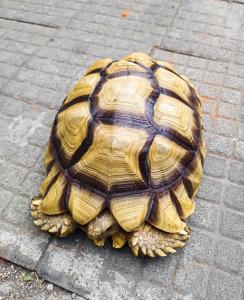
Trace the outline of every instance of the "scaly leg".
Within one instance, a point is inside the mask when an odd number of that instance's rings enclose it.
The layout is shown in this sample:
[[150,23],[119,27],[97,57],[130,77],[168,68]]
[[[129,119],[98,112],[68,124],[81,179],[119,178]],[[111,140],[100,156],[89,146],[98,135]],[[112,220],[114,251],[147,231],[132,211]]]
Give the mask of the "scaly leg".
[[35,225],[39,227],[42,231],[45,231],[54,234],[58,236],[63,237],[67,236],[75,230],[77,226],[72,217],[69,213],[64,213],[56,215],[49,215],[45,214],[42,212],[40,207],[43,200],[41,197],[36,197],[32,199],[31,210],[31,214],[35,221],[34,220]]
[[135,256],[138,256],[138,254],[147,255],[151,257],[160,256],[165,256],[169,253],[174,253],[176,248],[180,248],[185,245],[185,241],[189,238],[191,230],[187,225],[182,232],[176,233],[169,233],[159,230],[152,226],[148,224],[144,224],[139,230],[132,233],[129,238],[129,245],[131,249]]

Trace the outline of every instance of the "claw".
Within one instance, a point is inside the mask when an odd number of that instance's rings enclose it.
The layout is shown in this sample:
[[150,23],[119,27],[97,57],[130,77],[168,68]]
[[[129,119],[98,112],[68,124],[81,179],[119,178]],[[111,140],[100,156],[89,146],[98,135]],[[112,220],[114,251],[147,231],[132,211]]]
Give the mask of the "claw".
[[174,253],[177,251],[175,249],[169,246],[165,247],[162,249],[167,253]]
[[179,234],[184,235],[188,235],[188,232],[183,229],[183,230],[180,231]]
[[50,226],[48,224],[44,224],[41,228],[41,230],[46,231],[48,231]]
[[135,246],[138,242],[139,241],[138,237],[132,236],[131,242],[132,246]]
[[151,250],[153,249],[147,249],[147,255],[151,257],[155,257],[155,255],[153,251]]
[[62,225],[61,232],[61,236],[63,236],[67,234],[69,230],[69,227],[66,225]]
[[33,205],[38,206],[42,203],[42,200],[38,199],[37,200],[33,200],[32,203]]
[[50,231],[48,232],[53,233],[57,233],[58,231],[57,227],[55,226],[54,226],[48,230]]
[[105,240],[103,239],[94,239],[93,241],[96,245],[100,247],[104,246],[105,242]]
[[155,252],[157,255],[163,257],[167,255],[160,249],[156,249]]
[[31,214],[33,218],[37,219],[38,217],[38,212],[36,211],[31,211]]
[[181,237],[182,242],[183,241],[187,241],[189,238],[189,236],[184,236],[186,235],[182,236]]
[[72,220],[68,218],[64,218],[64,224],[68,226],[72,223]]
[[135,246],[131,248],[134,255],[137,256],[138,256],[139,250],[139,245],[138,244],[136,245]]
[[147,250],[145,246],[141,247],[141,250],[144,255],[148,254],[147,253],[147,251],[145,250]]
[[37,206],[32,203],[31,204],[31,209],[34,211],[38,210],[38,206]]
[[178,248],[182,248],[185,244],[185,243],[178,240],[176,242],[175,240],[174,247]]
[[43,226],[44,223],[42,219],[37,219],[39,220],[35,220],[34,223],[35,225],[39,227]]

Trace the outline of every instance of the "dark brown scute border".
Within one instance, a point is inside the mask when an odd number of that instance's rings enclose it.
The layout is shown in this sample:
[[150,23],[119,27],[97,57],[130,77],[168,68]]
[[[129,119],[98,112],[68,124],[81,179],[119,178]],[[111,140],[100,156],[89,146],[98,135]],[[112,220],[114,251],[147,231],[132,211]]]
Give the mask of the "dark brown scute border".
[[[189,157],[183,159],[182,163],[186,168],[181,172],[175,180],[177,182],[182,179],[190,196],[192,192],[189,185],[188,179],[184,179],[185,174],[191,171],[187,169],[197,155],[198,155],[201,136],[200,119],[199,114],[195,107],[201,105],[200,101],[193,89],[186,80],[169,68],[156,64],[156,63],[149,68],[135,61],[132,62],[143,68],[147,72],[133,71],[131,70],[118,72],[114,74],[107,74],[106,69],[114,62],[112,61],[104,68],[98,68],[85,75],[95,74],[97,71],[101,77],[99,81],[91,94],[79,99],[73,99],[71,103],[78,103],[81,101],[88,101],[92,118],[89,122],[88,127],[88,132],[86,137],[69,162],[65,158],[60,147],[60,142],[56,136],[55,128],[57,124],[57,119],[55,120],[51,138],[56,159],[60,167],[61,172],[63,172],[70,183],[67,189],[65,203],[67,206],[70,184],[77,184],[98,194],[107,200],[113,196],[122,196],[147,192],[153,195],[151,199],[147,219],[151,218],[151,211],[155,211],[157,206],[156,201],[157,197],[155,193],[169,192],[169,188],[176,183],[168,181],[168,185],[164,184],[155,190],[151,186],[151,179],[147,159],[148,151],[155,135],[160,133],[189,151]],[[110,192],[104,185],[93,178],[88,177],[82,174],[74,174],[72,166],[76,164],[92,144],[94,132],[94,128],[98,122],[109,124],[115,124],[132,127],[132,121],[134,126],[143,128],[149,132],[151,132],[151,136],[144,146],[139,157],[140,170],[146,184],[136,183],[122,183],[118,186],[115,186]],[[107,80],[123,76],[135,76],[148,79],[150,81],[153,91],[146,101],[146,117],[144,121],[133,115],[126,114],[115,112],[110,113],[99,110],[97,94],[101,91],[103,85]],[[159,97],[160,93],[162,93],[177,99],[189,107],[194,111],[194,117],[196,125],[194,129],[194,145],[184,137],[172,129],[167,127],[159,126],[153,122],[154,105]],[[175,93],[167,89],[160,87],[157,79],[154,73],[159,68],[164,68],[178,76],[187,83],[191,91],[190,104]],[[63,111],[72,105],[62,105],[59,112]]]
[[79,96],[73,99],[67,103],[62,105],[59,111],[57,112],[60,113],[72,106],[76,104],[84,102],[88,100],[89,95],[82,95],[84,96]]

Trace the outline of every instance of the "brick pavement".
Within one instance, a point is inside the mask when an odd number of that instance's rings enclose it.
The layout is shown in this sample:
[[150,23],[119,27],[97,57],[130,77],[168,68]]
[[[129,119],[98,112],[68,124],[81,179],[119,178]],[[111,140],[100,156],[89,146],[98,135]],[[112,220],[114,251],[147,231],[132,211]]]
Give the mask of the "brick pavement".
[[[167,1],[161,0],[112,1],[60,0],[45,1],[23,0],[19,1],[3,0],[0,4],[0,148],[0,254],[8,260],[32,270],[36,270],[40,276],[88,299],[226,299],[243,300],[244,260],[244,98],[243,44],[244,6],[239,0],[233,2],[213,0],[200,1],[188,0]],[[195,82],[203,98],[205,138],[208,150],[202,185],[197,197],[197,209],[189,222],[193,229],[192,237],[185,248],[177,253],[164,259],[134,258],[126,248],[118,253],[108,245],[102,249],[96,248],[80,232],[66,239],[58,239],[42,233],[33,226],[29,213],[30,197],[35,194],[44,175],[42,163],[43,150],[49,136],[54,115],[62,100],[74,82],[91,62],[100,57],[110,56],[117,58],[131,51],[148,51],[156,58],[169,61],[181,72]]]

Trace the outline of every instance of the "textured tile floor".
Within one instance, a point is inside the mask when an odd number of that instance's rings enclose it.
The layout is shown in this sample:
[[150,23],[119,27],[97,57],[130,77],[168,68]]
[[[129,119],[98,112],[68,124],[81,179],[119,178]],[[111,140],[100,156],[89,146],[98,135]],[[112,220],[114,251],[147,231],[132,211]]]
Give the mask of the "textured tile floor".
[[[40,276],[88,299],[226,299],[243,300],[244,260],[244,85],[244,34],[244,5],[239,0],[234,2],[211,0],[202,1],[186,0],[169,1],[159,0],[116,1],[58,0],[46,1],[23,0],[19,1],[3,0],[0,4],[0,198],[0,256],[32,270],[36,270]],[[202,185],[197,197],[197,209],[189,222],[193,228],[192,236],[185,249],[164,259],[134,259],[126,248],[119,253],[111,249],[109,245],[102,249],[96,248],[79,232],[67,239],[57,239],[42,233],[33,226],[29,213],[30,197],[35,194],[44,175],[42,163],[43,150],[50,133],[50,127],[57,109],[67,92],[89,64],[97,58],[110,56],[117,58],[131,51],[148,51],[156,58],[171,62],[179,72],[186,74],[198,87],[203,100],[205,137],[208,150]]]

